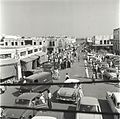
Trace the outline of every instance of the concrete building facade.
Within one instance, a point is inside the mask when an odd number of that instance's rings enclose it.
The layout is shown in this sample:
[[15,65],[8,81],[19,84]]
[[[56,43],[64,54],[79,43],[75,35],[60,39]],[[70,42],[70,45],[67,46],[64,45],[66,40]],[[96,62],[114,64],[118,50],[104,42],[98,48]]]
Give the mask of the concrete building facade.
[[112,52],[113,45],[111,41],[112,37],[112,35],[96,35],[98,36],[93,36],[92,39],[93,45],[92,45],[95,50],[104,49],[109,51]]
[[118,55],[120,55],[120,28],[116,28],[118,29],[114,29],[113,32],[113,41],[112,39],[113,47],[113,52]]

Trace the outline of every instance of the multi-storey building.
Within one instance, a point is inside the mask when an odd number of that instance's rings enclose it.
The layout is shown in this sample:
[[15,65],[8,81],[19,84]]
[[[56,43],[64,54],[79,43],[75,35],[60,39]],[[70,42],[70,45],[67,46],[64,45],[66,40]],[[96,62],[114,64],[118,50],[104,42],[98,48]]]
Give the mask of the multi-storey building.
[[112,50],[113,45],[111,41],[112,37],[112,35],[101,35],[97,36],[93,36],[92,39],[93,45],[92,45],[95,50],[103,49],[107,50],[111,52]]
[[60,36],[50,36],[46,38],[46,40],[48,43],[47,42],[48,46],[47,44],[47,49],[49,53],[55,52],[59,52],[64,51],[62,50],[68,48],[68,46],[73,44],[76,40],[74,37]]
[[120,28],[116,28],[118,29],[114,29],[113,32],[113,41],[112,39],[113,47],[113,52],[118,55],[120,55]]
[[47,53],[46,46],[47,46],[44,38],[39,37],[35,38],[36,37],[29,38],[14,36],[3,36],[2,35],[0,45],[1,43],[0,50],[0,79],[1,81],[10,80],[18,80],[22,77],[24,76],[24,72],[34,70],[39,68],[42,63],[47,62],[48,58],[47,57]]

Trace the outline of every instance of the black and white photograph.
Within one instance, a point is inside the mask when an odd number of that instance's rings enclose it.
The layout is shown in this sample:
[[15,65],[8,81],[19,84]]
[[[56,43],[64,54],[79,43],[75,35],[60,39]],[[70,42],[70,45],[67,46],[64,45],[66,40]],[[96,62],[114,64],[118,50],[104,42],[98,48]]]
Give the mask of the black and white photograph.
[[0,119],[120,119],[120,23],[120,0],[0,0]]

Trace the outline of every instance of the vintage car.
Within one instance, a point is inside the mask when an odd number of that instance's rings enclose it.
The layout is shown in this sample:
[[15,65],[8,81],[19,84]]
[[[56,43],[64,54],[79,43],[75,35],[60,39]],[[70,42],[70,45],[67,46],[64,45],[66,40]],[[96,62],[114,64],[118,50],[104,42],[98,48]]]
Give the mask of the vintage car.
[[31,119],[63,119],[64,113],[63,112],[59,112],[47,111],[41,111],[37,112],[37,114]]
[[56,117],[44,116],[36,116],[31,119],[58,119]]
[[106,68],[106,69],[103,73],[103,79],[106,80],[114,80],[112,79],[117,80],[116,69],[114,68]]
[[[93,97],[84,96],[81,98],[82,99],[78,101],[76,108],[77,111],[88,112],[93,112],[98,113],[96,112],[101,112],[101,109],[97,98]],[[82,113],[77,113],[76,115],[76,119],[103,119],[102,115],[100,114],[96,114]]]
[[[47,104],[43,102],[41,98],[40,98],[42,94],[38,93],[24,93],[22,94],[18,97],[15,99],[15,102],[13,106],[20,107],[29,107],[33,108],[31,107],[38,108],[48,108]],[[34,116],[37,112],[36,110],[19,109],[6,109],[6,111],[4,113],[4,118],[7,119],[28,119]]]
[[[76,83],[80,82],[80,80],[76,79],[66,79],[68,80],[64,81],[64,83],[71,83],[71,84],[67,84],[66,86],[66,84],[61,87],[57,92],[57,98],[55,99],[60,100],[67,101],[71,101],[75,103],[77,103],[77,101],[80,97],[81,99],[82,94],[83,96],[82,88],[81,84],[75,84]],[[73,82],[74,84],[72,84]]]
[[[28,76],[30,77],[26,77],[20,80],[19,83],[22,84],[26,84],[24,83],[29,84],[33,84],[37,83],[35,84],[40,83],[53,83],[52,76],[50,72],[40,72],[42,73],[38,73]],[[21,85],[19,90],[21,93],[26,92],[35,92],[39,93],[40,92],[41,93],[47,90],[49,90],[49,89],[51,85],[31,85],[25,86],[27,85]]]
[[[112,111],[112,112],[120,114],[120,92],[107,92],[106,94],[106,98],[109,104]],[[114,115],[114,119],[118,119],[118,115]]]

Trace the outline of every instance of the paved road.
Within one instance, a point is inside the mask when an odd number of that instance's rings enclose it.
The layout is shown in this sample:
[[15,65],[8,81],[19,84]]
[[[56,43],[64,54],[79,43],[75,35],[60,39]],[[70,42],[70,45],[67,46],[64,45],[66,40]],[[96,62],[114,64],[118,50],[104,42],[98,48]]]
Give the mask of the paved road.
[[[111,112],[110,108],[105,98],[106,92],[107,91],[116,91],[117,89],[114,85],[110,84],[106,84],[104,83],[102,84],[84,84],[83,87],[83,91],[85,96],[92,96],[98,98],[102,111],[107,112]],[[82,81],[88,81],[92,80],[84,77],[86,77],[85,71],[84,64],[82,57],[83,54],[81,54],[80,62],[77,62],[77,61],[73,64],[72,68],[63,70],[60,71],[60,77],[62,77],[58,80],[54,80],[54,82],[62,82],[64,81],[66,72],[68,72],[70,76],[70,78],[76,78],[81,80]],[[53,109],[59,109],[74,110],[76,109],[76,105],[69,103],[63,102],[59,102],[59,104],[56,100],[56,92],[59,88],[60,87],[56,85],[51,87],[51,91],[53,96],[52,98],[53,104]],[[1,99],[1,104],[4,105],[13,105],[15,97],[17,97],[19,94],[18,90],[16,88],[10,87],[4,94],[0,95]],[[71,113],[59,113],[59,115],[63,115],[58,117],[60,118],[58,119],[75,119],[75,114]],[[113,117],[111,116],[107,116],[103,115],[104,119],[113,119]],[[58,114],[58,112],[56,113]]]

